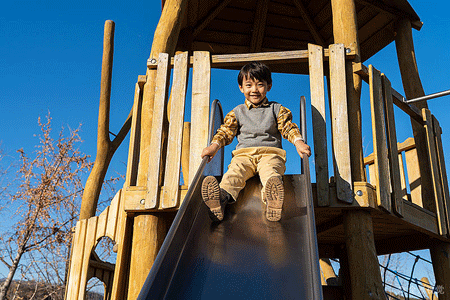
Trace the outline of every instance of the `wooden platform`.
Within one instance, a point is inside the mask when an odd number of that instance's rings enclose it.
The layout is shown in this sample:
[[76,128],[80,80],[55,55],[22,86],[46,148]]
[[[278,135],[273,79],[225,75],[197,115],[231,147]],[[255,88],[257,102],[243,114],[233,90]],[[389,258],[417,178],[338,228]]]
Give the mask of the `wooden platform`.
[[[341,250],[345,245],[345,235],[343,223],[343,216],[348,210],[363,209],[371,213],[373,224],[373,232],[378,255],[424,249],[430,248],[435,241],[450,241],[446,236],[439,235],[437,215],[407,200],[403,200],[403,218],[388,212],[377,206],[376,201],[376,191],[369,183],[355,183],[355,191],[360,191],[361,196],[356,195],[353,204],[349,205],[338,200],[335,196],[335,185],[330,183],[330,189],[331,197],[330,206],[323,207],[319,207],[316,200],[315,209],[315,216],[317,235],[319,247],[319,254],[321,258],[333,258],[338,257]],[[316,197],[316,186],[313,182],[313,196]]]

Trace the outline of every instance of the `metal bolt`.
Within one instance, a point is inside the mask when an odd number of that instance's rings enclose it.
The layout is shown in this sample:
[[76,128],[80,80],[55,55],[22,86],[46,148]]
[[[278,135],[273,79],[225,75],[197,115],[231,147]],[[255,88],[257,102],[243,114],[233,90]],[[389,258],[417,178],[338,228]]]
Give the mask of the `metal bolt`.
[[364,193],[360,190],[359,189],[356,193],[357,196],[362,196],[363,194]]
[[345,51],[347,54],[351,52],[351,49],[350,48],[346,48]]
[[141,205],[144,205],[145,203],[145,199],[141,199],[140,202]]
[[156,64],[157,60],[153,58],[150,60],[151,65],[152,64]]

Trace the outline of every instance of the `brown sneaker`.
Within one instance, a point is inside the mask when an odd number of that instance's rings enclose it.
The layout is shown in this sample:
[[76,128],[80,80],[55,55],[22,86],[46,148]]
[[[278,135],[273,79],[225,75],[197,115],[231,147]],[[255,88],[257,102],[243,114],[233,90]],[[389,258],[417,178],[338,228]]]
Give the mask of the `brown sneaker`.
[[267,220],[272,221],[279,221],[281,218],[282,207],[284,199],[284,188],[282,178],[278,176],[270,177],[266,184],[265,188],[265,192],[264,199],[266,203],[266,216]]
[[206,205],[209,209],[209,213],[210,217],[213,221],[222,221],[224,216],[224,209],[227,202],[227,198],[223,197],[223,193],[220,188],[217,179],[213,176],[207,176],[202,183],[202,189],[201,191],[203,200]]

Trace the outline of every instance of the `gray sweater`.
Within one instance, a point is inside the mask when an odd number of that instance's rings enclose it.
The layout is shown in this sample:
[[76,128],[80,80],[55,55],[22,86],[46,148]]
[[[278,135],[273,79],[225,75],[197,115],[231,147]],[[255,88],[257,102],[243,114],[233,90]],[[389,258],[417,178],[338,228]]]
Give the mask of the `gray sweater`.
[[273,147],[282,148],[282,138],[277,125],[277,117],[280,110],[281,104],[269,100],[269,105],[265,106],[253,107],[249,110],[245,104],[239,105],[233,109],[237,120],[239,129],[236,136],[238,141],[237,149],[252,147]]

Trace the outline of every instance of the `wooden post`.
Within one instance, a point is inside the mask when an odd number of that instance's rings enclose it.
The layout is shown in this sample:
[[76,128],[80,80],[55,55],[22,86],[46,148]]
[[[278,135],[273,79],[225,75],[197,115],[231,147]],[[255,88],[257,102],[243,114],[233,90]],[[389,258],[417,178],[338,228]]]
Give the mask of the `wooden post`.
[[[136,299],[149,272],[159,249],[166,234],[173,217],[173,213],[161,213],[157,214],[141,214],[134,217],[133,237],[130,266],[130,275],[129,282],[128,299]],[[179,35],[182,19],[182,17],[185,13],[187,2],[186,0],[167,0],[164,5],[161,17],[156,29],[154,36],[150,55],[150,59],[157,59],[160,53],[174,54]],[[141,121],[140,154],[137,181],[137,186],[145,186],[147,181],[152,120],[155,91],[156,70],[147,69],[147,80],[144,86]]]
[[[362,81],[359,75],[353,73],[352,61],[346,61],[346,68],[347,96],[348,108],[350,143],[350,148],[351,164],[353,181],[366,181],[366,177],[363,160],[361,121],[361,110],[360,105],[361,87]],[[332,0],[333,27],[334,43],[344,44],[345,47],[354,49],[357,56],[355,62],[359,62],[360,48],[357,32],[358,28],[354,0]]]
[[[371,215],[363,211],[349,211],[344,214],[344,223],[346,239],[346,247],[348,255],[348,263],[350,274],[351,295],[352,299],[385,299],[374,241]],[[351,62],[347,62],[346,68],[347,102],[341,105],[348,104],[349,126],[351,157],[352,177],[354,181],[366,181],[363,158],[362,143],[360,99],[361,89],[361,78],[357,75],[353,73]],[[358,56],[360,53],[357,29],[357,20],[354,0],[331,0],[333,20],[333,25],[334,43],[341,43],[348,47],[352,47]]]
[[450,300],[450,244],[443,242],[438,242],[431,247],[430,251],[434,272],[436,281],[437,291],[439,294],[439,300]]
[[377,256],[374,243],[372,219],[369,213],[365,211],[360,210],[344,214],[344,227],[346,238],[346,247],[348,255],[348,263],[350,276],[351,294],[351,299],[359,299],[363,300],[374,299],[386,299],[381,280],[381,275]]
[[95,184],[99,181],[102,183],[108,167],[110,159],[109,119],[110,103],[111,85],[113,58],[114,42],[114,29],[115,25],[113,21],[109,20],[105,22],[104,31],[103,52],[102,61],[101,84],[98,123],[97,152],[95,162],[86,184],[83,194],[80,212],[80,219],[87,219],[95,215],[99,195],[101,190],[102,184]]

